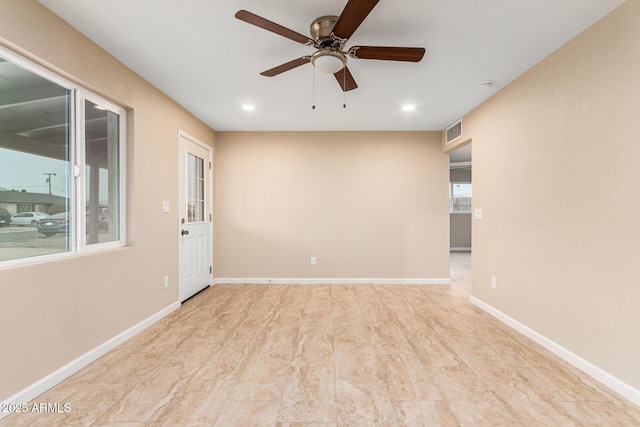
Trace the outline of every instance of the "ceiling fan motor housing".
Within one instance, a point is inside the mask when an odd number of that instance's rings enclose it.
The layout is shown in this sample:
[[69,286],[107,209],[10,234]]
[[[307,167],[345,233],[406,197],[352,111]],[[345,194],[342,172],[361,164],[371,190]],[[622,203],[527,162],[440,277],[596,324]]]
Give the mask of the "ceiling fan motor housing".
[[332,15],[326,15],[328,16],[323,16],[316,19],[311,23],[310,30],[311,37],[315,42],[317,48],[331,48],[336,50],[340,50],[344,41],[336,38],[332,34],[333,29],[339,17]]

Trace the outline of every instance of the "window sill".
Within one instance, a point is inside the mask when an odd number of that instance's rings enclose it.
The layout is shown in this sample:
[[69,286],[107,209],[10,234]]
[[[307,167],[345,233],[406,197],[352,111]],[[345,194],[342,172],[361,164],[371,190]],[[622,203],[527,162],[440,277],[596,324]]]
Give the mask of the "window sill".
[[114,243],[105,244],[95,248],[86,248],[82,251],[64,252],[31,257],[5,261],[0,262],[0,271],[18,268],[29,267],[47,263],[68,260],[88,256],[92,256],[120,250],[126,250],[131,247],[119,242],[112,242]]

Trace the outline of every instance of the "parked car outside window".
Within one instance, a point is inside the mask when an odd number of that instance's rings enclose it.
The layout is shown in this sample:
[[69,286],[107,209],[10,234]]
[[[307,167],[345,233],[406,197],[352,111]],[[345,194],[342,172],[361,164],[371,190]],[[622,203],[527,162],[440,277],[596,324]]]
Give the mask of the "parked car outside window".
[[68,219],[68,212],[63,212],[49,216],[45,219],[41,219],[38,224],[38,232],[43,233],[46,237],[50,237],[58,233],[68,234],[68,228],[69,224]]
[[49,215],[45,213],[39,212],[22,212],[12,217],[11,222],[13,225],[24,226],[37,226],[39,220],[48,217]]
[[12,215],[5,209],[4,208],[0,208],[0,228],[3,227],[9,226],[9,223],[10,225],[12,219]]

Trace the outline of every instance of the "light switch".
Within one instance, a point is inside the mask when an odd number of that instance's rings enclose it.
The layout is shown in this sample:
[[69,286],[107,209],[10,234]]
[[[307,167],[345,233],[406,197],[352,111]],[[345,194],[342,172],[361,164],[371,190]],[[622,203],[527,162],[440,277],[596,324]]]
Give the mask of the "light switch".
[[483,219],[483,213],[482,209],[475,209],[474,212],[474,219],[479,220]]
[[162,204],[162,212],[164,213],[168,213],[170,210],[170,202],[168,201],[163,201]]

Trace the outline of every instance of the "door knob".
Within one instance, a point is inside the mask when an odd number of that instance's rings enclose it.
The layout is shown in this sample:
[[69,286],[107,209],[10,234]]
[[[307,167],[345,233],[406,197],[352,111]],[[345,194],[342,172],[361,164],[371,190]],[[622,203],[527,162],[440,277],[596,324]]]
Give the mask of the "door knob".
[[189,231],[187,230],[182,230],[181,233],[183,235],[188,235],[189,233]]

